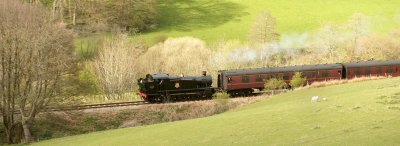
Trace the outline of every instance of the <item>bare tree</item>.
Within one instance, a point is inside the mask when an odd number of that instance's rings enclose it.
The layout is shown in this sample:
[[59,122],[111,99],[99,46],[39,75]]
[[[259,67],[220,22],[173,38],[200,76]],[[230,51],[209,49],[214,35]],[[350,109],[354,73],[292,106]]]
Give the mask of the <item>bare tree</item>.
[[347,52],[347,56],[349,57],[349,60],[353,60],[359,57],[356,56],[362,51],[360,40],[360,39],[368,35],[371,29],[371,26],[370,21],[367,16],[364,15],[359,13],[354,13],[350,18],[347,23],[343,26],[346,32],[348,32],[348,36],[349,40],[350,40],[349,45]]
[[142,46],[139,44],[130,42],[126,34],[118,34],[109,39],[104,41],[103,48],[101,48],[98,53],[98,57],[94,61],[94,67],[97,74],[103,86],[103,90],[108,99],[117,98],[121,97],[122,94],[132,90],[132,86],[135,79],[136,72],[135,67],[137,60],[138,55],[142,52]]
[[53,19],[61,20],[70,25],[75,26],[76,24],[85,25],[90,25],[88,26],[99,24],[107,24],[112,27],[113,25],[117,25],[127,30],[134,31],[139,31],[156,28],[157,24],[156,19],[158,15],[158,11],[156,5],[156,0],[112,0],[112,2],[108,1],[100,0],[52,0],[51,7],[52,15]]
[[[78,9],[78,5],[81,5],[83,3],[90,3],[90,1],[84,1],[82,2],[78,0],[53,0],[51,6],[52,4],[51,8],[52,18],[61,21],[68,20],[68,24],[76,25],[76,17]],[[89,9],[91,8],[86,8]]]
[[278,39],[279,35],[276,31],[276,20],[269,12],[265,11],[258,15],[252,28],[249,37],[251,42],[252,41],[258,43],[264,44],[268,42],[276,41]]
[[[70,67],[74,57],[72,44],[72,34],[61,25],[51,21],[49,15],[44,9],[37,5],[22,4],[20,1],[8,0],[1,0],[0,5],[0,33],[0,44],[2,44],[0,48],[0,91],[2,91],[0,95],[1,102],[0,107],[6,129],[8,143],[18,142],[12,139],[13,126],[17,123],[21,123],[23,128],[24,138],[24,142],[29,142],[34,141],[30,132],[30,127],[36,115],[53,100],[60,97],[60,85],[62,81],[62,76]],[[14,113],[17,109],[21,113],[16,120]]]

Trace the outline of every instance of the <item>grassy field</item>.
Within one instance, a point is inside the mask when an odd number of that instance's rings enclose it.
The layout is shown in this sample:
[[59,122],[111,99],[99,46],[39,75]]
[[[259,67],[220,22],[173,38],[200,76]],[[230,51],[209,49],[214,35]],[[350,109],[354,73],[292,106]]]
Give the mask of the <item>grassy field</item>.
[[370,17],[373,22],[373,32],[386,32],[400,25],[400,11],[398,8],[400,1],[392,0],[381,1],[379,0],[288,0],[247,0],[249,1],[240,0],[162,0],[159,5],[160,10],[159,25],[159,29],[143,34],[144,38],[151,40],[158,36],[167,36],[171,37],[186,36],[193,36],[204,40],[210,43],[222,39],[238,39],[246,42],[248,33],[255,18],[260,12],[265,10],[271,12],[272,15],[277,18],[277,28],[279,33],[284,34],[311,32],[319,27],[324,23],[342,23],[355,13],[361,13]]
[[[32,145],[72,145],[76,146],[81,145],[395,145],[399,143],[400,129],[400,78],[378,80],[358,82],[319,88],[314,88],[295,91],[271,97],[271,98],[254,104],[245,106],[225,113],[210,117],[176,122],[107,131],[50,140],[37,143]],[[319,96],[328,100],[311,103],[310,100],[312,96]]]
[[[356,13],[361,13],[369,17],[371,21],[372,31],[376,33],[386,33],[400,26],[400,11],[397,7],[400,5],[400,1],[392,0],[381,1],[379,0],[285,0],[250,0],[246,1],[242,0],[163,0],[158,3],[159,10],[158,29],[141,33],[139,38],[145,39],[150,47],[161,38],[172,37],[192,36],[206,41],[209,46],[221,40],[232,40],[236,39],[243,42],[247,42],[250,29],[254,23],[256,16],[263,11],[269,11],[277,20],[277,29],[281,36],[293,36],[300,35],[304,33],[309,34],[316,30],[326,23],[341,24],[348,20],[350,16]],[[88,51],[91,52],[94,45],[102,35],[76,39],[75,44],[79,56],[84,56]],[[86,42],[91,40],[92,44]]]

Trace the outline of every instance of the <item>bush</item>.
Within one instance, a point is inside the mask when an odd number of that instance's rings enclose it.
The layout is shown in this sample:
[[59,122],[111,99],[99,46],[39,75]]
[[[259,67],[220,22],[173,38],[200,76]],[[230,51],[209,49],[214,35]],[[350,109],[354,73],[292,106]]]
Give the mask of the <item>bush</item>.
[[304,75],[300,72],[295,72],[295,73],[290,82],[290,86],[293,88],[295,88],[300,87],[304,85],[306,81],[306,78],[305,77],[301,77]]
[[97,76],[96,75],[92,70],[93,70],[91,65],[90,67],[90,63],[83,63],[78,73],[79,80],[78,85],[78,89],[76,89],[79,95],[95,95],[102,94],[102,87]]
[[274,90],[287,88],[287,85],[283,80],[275,78],[272,78],[270,79],[265,83],[264,88],[267,90]]
[[213,99],[228,99],[230,95],[228,93],[224,92],[218,92],[213,95]]

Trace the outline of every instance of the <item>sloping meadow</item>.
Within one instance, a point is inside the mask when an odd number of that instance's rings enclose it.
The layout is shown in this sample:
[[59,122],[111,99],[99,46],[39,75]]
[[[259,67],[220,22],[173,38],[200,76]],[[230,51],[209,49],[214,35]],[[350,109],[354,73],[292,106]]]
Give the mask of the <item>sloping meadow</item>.
[[[225,113],[210,117],[183,121],[107,131],[57,139],[36,143],[36,145],[395,145],[399,142],[400,114],[396,107],[398,106],[397,98],[400,93],[400,78],[385,79],[357,82],[326,87],[299,90],[275,96],[263,101],[236,109]],[[310,101],[312,96],[319,96],[319,100],[315,102]]]

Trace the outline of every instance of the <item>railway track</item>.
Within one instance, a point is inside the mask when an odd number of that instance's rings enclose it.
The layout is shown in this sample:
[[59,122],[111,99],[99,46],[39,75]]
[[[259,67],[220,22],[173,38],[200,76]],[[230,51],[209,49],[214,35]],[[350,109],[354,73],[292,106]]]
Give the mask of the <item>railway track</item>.
[[79,105],[75,106],[61,107],[51,107],[44,109],[45,112],[60,111],[65,111],[78,110],[91,109],[100,108],[113,107],[130,106],[135,105],[139,105],[148,104],[147,102],[143,101],[135,101],[131,102],[125,102],[109,103],[97,104]]
[[[135,101],[131,102],[124,102],[110,103],[96,104],[78,105],[73,106],[57,107],[48,107],[44,109],[43,108],[43,112],[47,112],[62,111],[83,110],[86,109],[106,108],[111,107],[131,106],[136,105],[141,105],[148,104],[148,102],[142,101]],[[20,114],[20,112],[18,111],[13,112],[16,114]],[[1,116],[1,112],[0,114]]]
[[[83,110],[88,109],[104,108],[115,107],[129,106],[138,105],[151,104],[145,101],[133,101],[131,102],[122,102],[110,103],[96,104],[78,105],[73,106],[57,107],[48,107],[44,109],[43,108],[43,112],[47,112],[64,111]],[[250,96],[256,96],[264,94],[270,94],[272,93],[268,93],[262,92],[264,93],[254,93]],[[18,111],[13,112],[16,114],[20,114],[20,112]],[[278,91],[278,93],[283,92],[285,91]],[[0,115],[2,115],[1,112]]]

